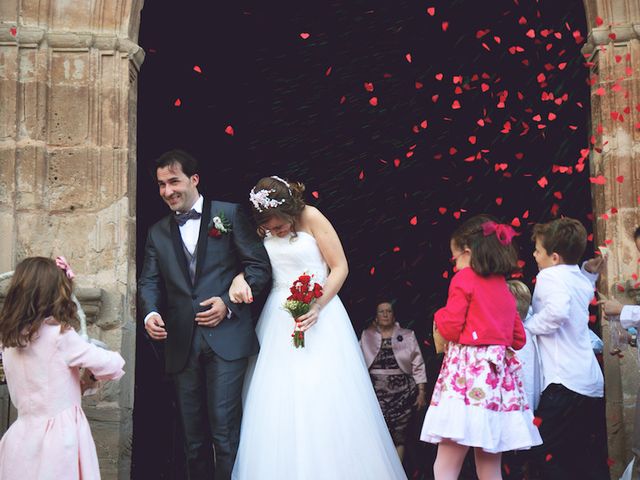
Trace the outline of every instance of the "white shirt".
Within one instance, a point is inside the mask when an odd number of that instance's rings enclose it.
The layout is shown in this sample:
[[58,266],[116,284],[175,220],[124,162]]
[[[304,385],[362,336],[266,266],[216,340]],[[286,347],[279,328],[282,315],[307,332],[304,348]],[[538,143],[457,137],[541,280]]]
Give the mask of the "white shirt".
[[[198,241],[201,222],[201,218],[196,219],[190,219],[185,222],[185,224],[179,227],[182,240],[190,254],[194,253]],[[191,208],[192,209],[201,214],[203,210],[203,202],[204,200],[202,194]]]
[[604,384],[602,373],[592,349],[589,333],[588,322],[589,315],[588,306],[594,295],[595,283],[599,275],[589,273],[575,265],[561,264],[542,269],[537,276],[532,302],[533,314],[527,321],[525,327],[532,335],[537,335],[543,378],[543,391],[550,383],[558,383],[575,392],[590,397],[602,397]]
[[625,305],[622,309],[620,316],[620,321],[624,329],[626,329],[634,327],[637,328],[640,326],[640,306],[634,305]]

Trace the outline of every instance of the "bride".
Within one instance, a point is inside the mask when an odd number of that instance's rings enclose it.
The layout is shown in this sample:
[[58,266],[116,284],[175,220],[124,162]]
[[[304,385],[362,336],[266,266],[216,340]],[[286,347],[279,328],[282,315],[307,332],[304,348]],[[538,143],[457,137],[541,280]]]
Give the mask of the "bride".
[[[306,206],[302,198],[304,187],[301,183],[289,183],[278,177],[267,177],[260,180],[250,193],[254,216],[272,264],[273,286],[256,327],[261,348],[253,368],[249,369],[245,383],[246,392],[239,448],[232,476],[236,480],[359,480],[407,480],[380,409],[359,346],[346,310],[337,295],[348,274],[347,261],[340,241],[330,222],[314,207]],[[313,303],[309,312],[300,318],[299,328],[305,332],[305,348],[295,348],[292,343],[293,317],[282,308],[293,282],[304,273],[312,275],[313,281],[323,285],[323,295]],[[239,275],[231,289],[232,302],[252,302],[251,289]]]

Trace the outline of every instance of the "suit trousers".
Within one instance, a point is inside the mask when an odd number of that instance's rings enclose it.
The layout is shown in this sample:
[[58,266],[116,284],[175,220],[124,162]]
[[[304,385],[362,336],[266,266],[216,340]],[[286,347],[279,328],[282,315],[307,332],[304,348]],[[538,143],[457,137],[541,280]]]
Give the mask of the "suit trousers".
[[543,391],[538,408],[534,414],[541,420],[539,430],[544,444],[531,449],[531,456],[536,468],[540,473],[540,478],[547,480],[610,480],[607,456],[605,415],[605,406],[604,399],[584,396],[561,385],[552,383]]
[[184,434],[186,462],[189,480],[229,480],[238,448],[242,409],[242,393],[244,377],[248,362],[247,358],[229,361],[222,358],[213,351],[203,336],[214,333],[214,329],[203,327],[195,327],[190,352],[185,368],[174,376],[180,418]]

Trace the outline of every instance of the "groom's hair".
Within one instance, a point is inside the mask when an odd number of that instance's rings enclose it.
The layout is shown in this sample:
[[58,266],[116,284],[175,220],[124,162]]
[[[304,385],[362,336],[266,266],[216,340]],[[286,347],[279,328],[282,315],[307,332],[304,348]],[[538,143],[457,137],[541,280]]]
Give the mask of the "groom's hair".
[[155,161],[156,167],[156,171],[161,168],[170,167],[179,164],[183,172],[188,178],[199,172],[198,161],[188,153],[179,149],[174,149],[164,153]]

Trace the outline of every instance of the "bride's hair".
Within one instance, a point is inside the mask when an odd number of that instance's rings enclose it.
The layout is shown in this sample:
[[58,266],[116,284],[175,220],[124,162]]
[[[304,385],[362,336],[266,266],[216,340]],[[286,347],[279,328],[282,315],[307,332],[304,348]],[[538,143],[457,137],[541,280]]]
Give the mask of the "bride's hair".
[[261,178],[253,188],[250,194],[253,215],[258,227],[258,233],[263,237],[266,233],[260,226],[268,222],[273,216],[277,216],[291,224],[291,230],[296,237],[296,224],[299,217],[305,206],[303,195],[305,188],[304,184],[297,182],[290,182],[281,178],[276,176]]

